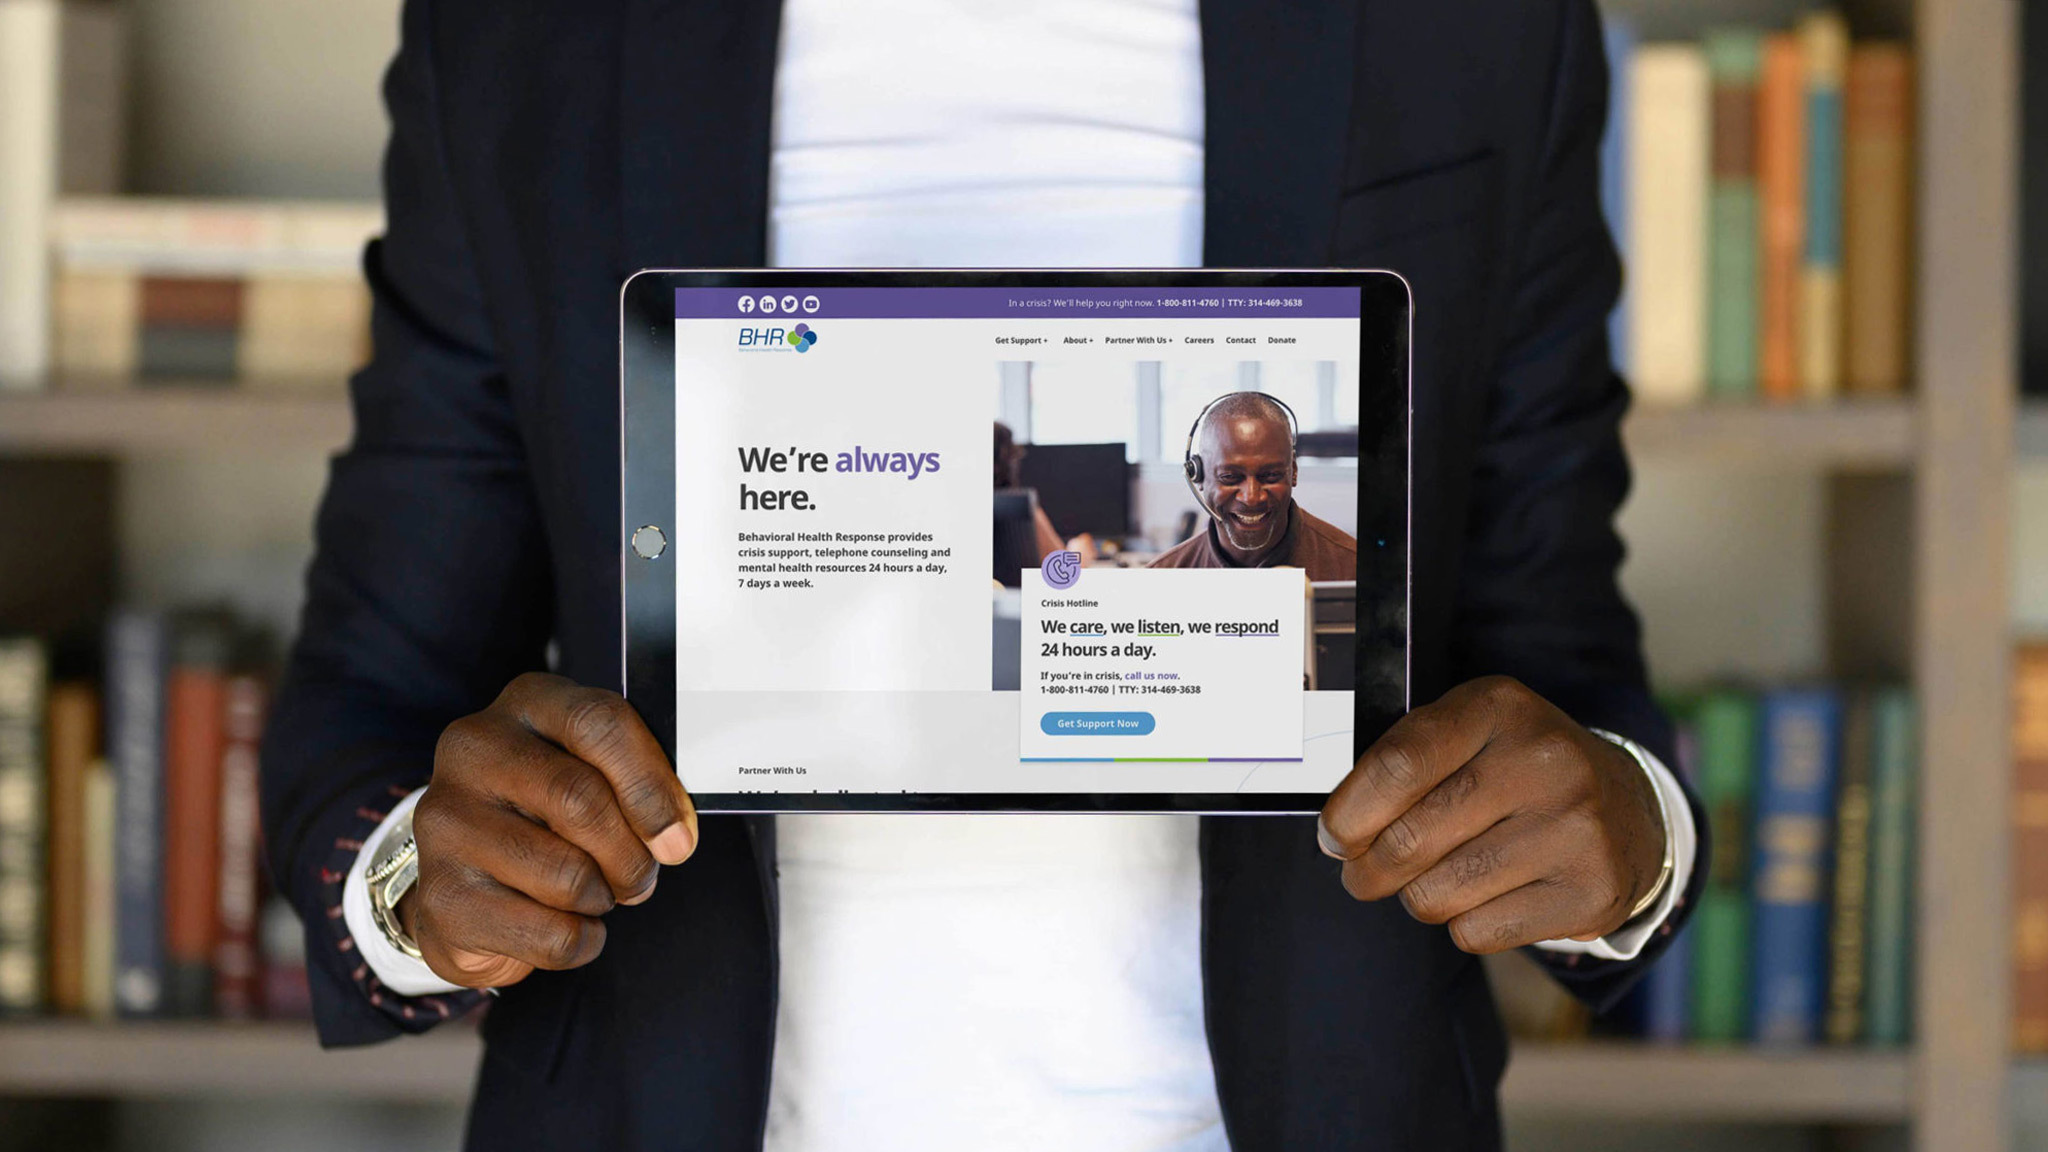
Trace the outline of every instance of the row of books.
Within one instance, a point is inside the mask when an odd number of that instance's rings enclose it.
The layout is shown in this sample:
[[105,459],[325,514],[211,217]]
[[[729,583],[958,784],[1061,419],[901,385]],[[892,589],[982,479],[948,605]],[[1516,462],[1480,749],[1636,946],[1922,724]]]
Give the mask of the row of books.
[[0,638],[0,1014],[61,1014],[94,1017],[304,1017],[309,1011],[303,940],[290,906],[265,892],[258,825],[258,750],[268,695],[269,644],[222,609],[201,609],[169,614],[123,610],[107,625],[102,676],[52,676],[49,646],[37,637]]
[[1520,1035],[1547,1040],[1571,1039],[1595,1030],[1667,1043],[1754,1043],[1770,1045],[1901,1045],[1911,1036],[1912,870],[1918,728],[1910,693],[1897,686],[1801,686],[1758,689],[1723,687],[1673,697],[1666,703],[1680,727],[1680,766],[1707,806],[1711,825],[1710,870],[1690,920],[1628,998],[1608,1017],[1595,1020],[1532,972],[1496,965],[1505,1017]]
[[1625,295],[1611,328],[1618,362],[1645,402],[1680,405],[1712,400],[1814,401],[1849,393],[1885,395],[1903,392],[1908,372],[1911,308],[1913,86],[1911,54],[1900,42],[1852,42],[1841,14],[1824,10],[1805,17],[1795,29],[1716,28],[1696,43],[1637,43],[1624,22],[1608,25],[1613,97],[1604,150],[1603,199],[1627,268]]
[[194,201],[132,198],[67,199],[56,207],[52,220],[54,370],[66,387],[125,386],[129,381],[242,382],[256,389],[330,387],[368,360],[370,296],[359,266],[364,244],[382,229],[382,212],[375,204]]

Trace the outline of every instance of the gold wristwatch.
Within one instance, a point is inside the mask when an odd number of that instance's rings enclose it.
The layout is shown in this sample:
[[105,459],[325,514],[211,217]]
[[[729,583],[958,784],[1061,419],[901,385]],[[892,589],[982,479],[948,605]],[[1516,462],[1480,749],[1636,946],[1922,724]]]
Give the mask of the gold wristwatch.
[[366,879],[372,914],[381,932],[393,946],[411,958],[424,961],[423,954],[417,944],[404,929],[397,911],[398,902],[415,884],[418,878],[418,849],[412,830],[412,813],[410,808],[389,830],[370,859]]

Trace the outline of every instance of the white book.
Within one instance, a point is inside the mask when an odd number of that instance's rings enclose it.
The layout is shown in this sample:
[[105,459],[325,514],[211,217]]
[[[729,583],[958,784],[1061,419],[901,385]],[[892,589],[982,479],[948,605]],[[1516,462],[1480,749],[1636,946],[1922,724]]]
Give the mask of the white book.
[[1628,335],[1636,396],[1648,405],[1671,406],[1698,403],[1705,393],[1710,97],[1708,70],[1701,49],[1691,44],[1642,45],[1632,58],[1629,82],[1632,104],[1627,113],[1629,287]]
[[39,387],[50,365],[50,259],[47,232],[49,214],[57,196],[69,193],[110,193],[119,189],[125,122],[125,24],[121,7],[97,0],[0,0],[0,388]]

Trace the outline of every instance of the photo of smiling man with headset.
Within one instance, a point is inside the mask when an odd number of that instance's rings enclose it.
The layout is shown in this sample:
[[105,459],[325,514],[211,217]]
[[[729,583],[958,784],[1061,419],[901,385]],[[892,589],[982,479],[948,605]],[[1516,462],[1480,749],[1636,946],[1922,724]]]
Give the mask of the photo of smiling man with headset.
[[1211,519],[1205,530],[1157,557],[1148,568],[1301,567],[1311,581],[1348,581],[1356,575],[1356,541],[1350,534],[1302,509],[1293,496],[1298,474],[1294,415],[1284,402],[1263,392],[1230,392],[1204,407],[1192,427],[1184,468],[1191,489]]

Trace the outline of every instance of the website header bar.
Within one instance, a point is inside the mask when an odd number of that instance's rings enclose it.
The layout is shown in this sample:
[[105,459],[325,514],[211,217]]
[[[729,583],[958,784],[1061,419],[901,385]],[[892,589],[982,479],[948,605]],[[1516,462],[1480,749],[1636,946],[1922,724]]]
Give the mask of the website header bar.
[[1015,320],[1176,318],[1355,319],[1360,316],[1360,291],[1354,287],[1245,288],[1241,287],[1091,288],[991,287],[953,288],[841,287],[833,288],[676,288],[676,319],[1007,319]]

